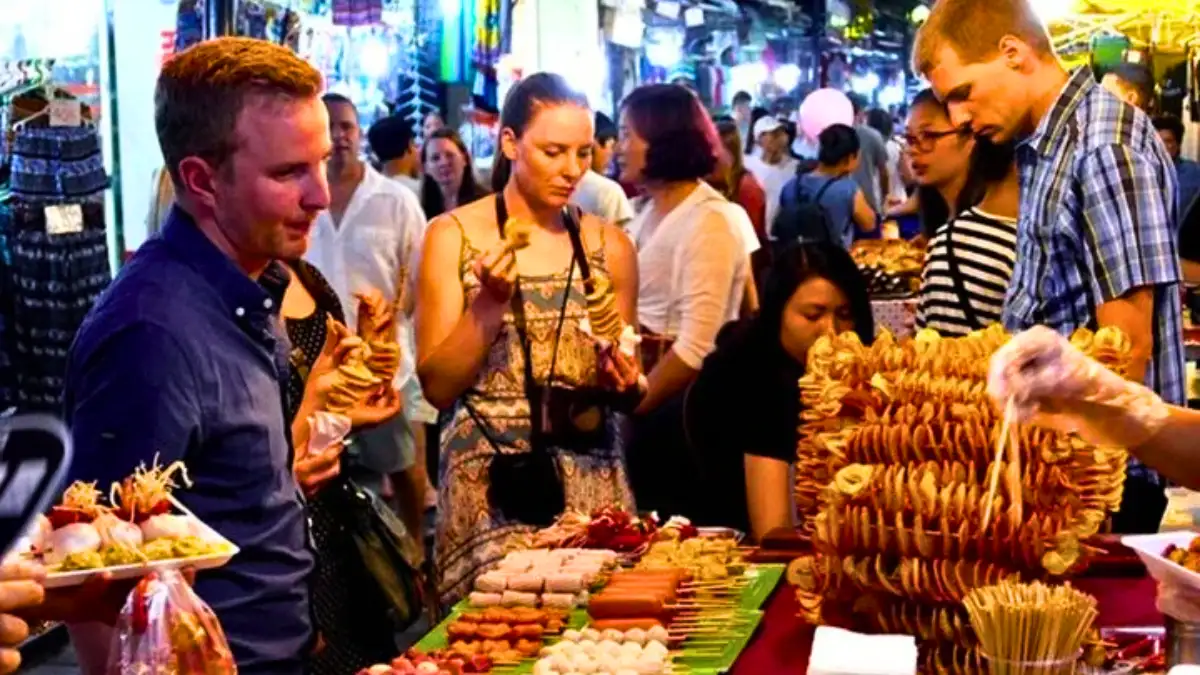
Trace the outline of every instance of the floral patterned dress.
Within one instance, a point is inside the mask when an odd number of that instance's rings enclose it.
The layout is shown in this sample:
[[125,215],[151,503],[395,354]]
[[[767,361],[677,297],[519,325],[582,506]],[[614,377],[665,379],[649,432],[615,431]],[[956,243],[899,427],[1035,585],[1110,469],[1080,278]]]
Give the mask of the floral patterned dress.
[[[514,541],[537,528],[507,519],[489,503],[489,466],[497,450],[474,420],[484,425],[502,452],[529,452],[530,408],[524,385],[524,354],[510,310],[474,385],[460,397],[441,435],[437,533],[435,553],[439,579],[438,590],[442,603],[451,604],[470,592],[474,577],[503,556]],[[578,328],[586,313],[583,282],[565,269],[557,275],[520,277],[535,382],[544,383],[550,370],[560,312],[567,292],[566,307],[553,382],[576,387],[597,386],[597,359],[593,341]],[[611,447],[576,453],[551,449],[562,476],[567,507],[587,512],[608,505],[631,509],[635,508],[626,470],[617,414],[608,414],[609,438],[615,439]],[[459,268],[467,306],[482,289],[471,267],[479,252],[464,234]],[[602,235],[589,258],[594,275],[608,274]]]

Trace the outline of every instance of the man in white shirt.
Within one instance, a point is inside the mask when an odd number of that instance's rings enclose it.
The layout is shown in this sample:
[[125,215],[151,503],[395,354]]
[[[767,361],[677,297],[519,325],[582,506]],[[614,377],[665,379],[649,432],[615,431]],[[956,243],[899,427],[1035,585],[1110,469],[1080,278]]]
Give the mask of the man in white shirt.
[[420,153],[415,141],[415,136],[410,122],[399,115],[391,115],[375,122],[368,131],[367,137],[372,152],[380,162],[382,173],[413,191],[419,197],[421,193],[420,164]]
[[570,202],[586,212],[623,227],[634,217],[633,209],[621,186],[616,182],[590,169],[584,174],[571,197]]
[[402,358],[395,385],[405,401],[403,412],[381,426],[355,433],[353,451],[357,451],[357,477],[369,486],[381,490],[383,477],[390,477],[399,497],[400,514],[414,536],[420,537],[426,479],[423,444],[416,437],[420,424],[411,420],[419,395],[411,344],[404,344],[403,336],[411,309],[413,266],[427,224],[415,193],[373,169],[359,157],[362,133],[353,102],[337,94],[328,94],[323,98],[329,113],[333,153],[326,165],[331,194],[331,207],[316,219],[306,259],[321,271],[339,297],[349,326],[357,327],[357,293],[374,287],[403,309],[397,320],[401,322]]
[[788,153],[788,134],[783,122],[772,116],[765,116],[756,122],[753,129],[756,145],[760,150],[760,154],[744,157],[744,167],[763,185],[766,201],[766,229],[768,233],[773,231],[774,220],[779,208],[781,194],[784,186],[796,175],[797,163]]
[[592,167],[583,176],[569,202],[586,212],[623,227],[633,218],[634,212],[627,196],[619,184],[607,176],[617,136],[616,128],[611,119],[598,111],[595,115],[595,124]]

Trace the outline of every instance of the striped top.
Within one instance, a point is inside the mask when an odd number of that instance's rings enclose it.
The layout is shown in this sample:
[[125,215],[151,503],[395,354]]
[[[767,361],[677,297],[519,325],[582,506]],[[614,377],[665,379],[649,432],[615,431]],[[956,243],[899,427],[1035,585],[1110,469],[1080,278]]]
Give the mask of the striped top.
[[934,329],[944,336],[961,336],[1000,321],[1009,284],[1012,278],[1016,254],[1016,220],[987,213],[972,207],[938,229],[930,242],[919,299],[917,327]]

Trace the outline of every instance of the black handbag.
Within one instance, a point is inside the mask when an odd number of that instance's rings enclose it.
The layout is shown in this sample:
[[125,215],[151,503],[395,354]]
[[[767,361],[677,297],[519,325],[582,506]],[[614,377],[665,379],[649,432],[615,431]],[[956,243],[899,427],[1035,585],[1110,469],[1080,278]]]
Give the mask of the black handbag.
[[413,625],[426,611],[434,613],[436,603],[428,601],[434,597],[432,582],[421,546],[411,535],[401,520],[378,498],[355,484],[352,480],[342,477],[329,484],[322,494],[353,542],[364,566],[374,582],[389,611],[397,631],[402,631]]

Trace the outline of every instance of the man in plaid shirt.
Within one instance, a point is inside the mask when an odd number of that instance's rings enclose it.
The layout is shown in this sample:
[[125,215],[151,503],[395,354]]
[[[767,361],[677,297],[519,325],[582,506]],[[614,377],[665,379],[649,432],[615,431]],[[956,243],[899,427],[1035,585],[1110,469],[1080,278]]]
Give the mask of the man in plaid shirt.
[[[1045,29],[1025,0],[938,0],[914,45],[914,64],[949,108],[951,121],[995,142],[1016,142],[1021,194],[1016,265],[1004,312],[1005,326],[1014,332],[1041,323],[1066,334],[1081,327],[1117,326],[1132,340],[1132,378],[1141,379],[1170,403],[1185,403],[1179,264],[1174,235],[1177,216],[1174,166],[1147,115],[1098,87],[1088,67],[1069,74],[1058,61]],[[1139,464],[1132,464],[1122,508],[1113,527],[1124,532],[1156,531],[1166,502],[1158,476]]]

